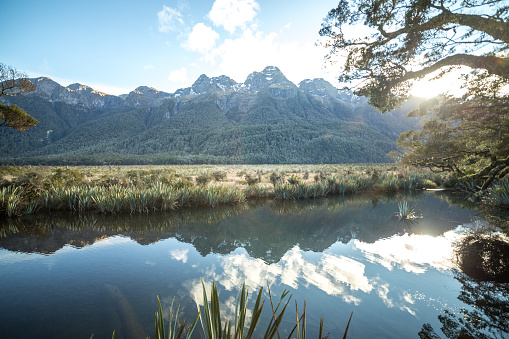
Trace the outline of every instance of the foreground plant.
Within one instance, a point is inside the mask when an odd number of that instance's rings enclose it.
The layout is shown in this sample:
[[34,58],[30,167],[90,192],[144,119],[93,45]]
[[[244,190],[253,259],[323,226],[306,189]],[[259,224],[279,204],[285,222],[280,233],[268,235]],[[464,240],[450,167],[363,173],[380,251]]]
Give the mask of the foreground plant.
[[413,219],[417,218],[415,208],[410,205],[407,201],[403,201],[398,203],[399,212],[397,214],[400,220],[407,219]]
[[[164,318],[160,301],[159,296],[157,296],[159,311],[155,315],[155,339],[163,339],[167,338],[170,339],[181,338],[184,333],[186,329],[187,322],[183,320],[182,324],[178,325],[178,319],[179,307],[174,314],[173,304],[173,300],[170,309],[170,318],[169,322],[168,331],[166,331]],[[187,334],[185,338],[189,339],[191,336],[197,323],[198,319],[200,316],[200,311],[189,329]]]
[[491,204],[498,207],[505,208],[509,208],[509,181],[503,181],[491,187],[486,194],[486,201]]
[[[235,318],[223,322],[221,315],[218,292],[215,283],[212,284],[209,301],[203,280],[201,280],[203,293],[203,309],[199,311],[192,325],[186,330],[186,322],[178,325],[178,309],[174,314],[173,309],[173,301],[170,310],[170,318],[168,332],[165,328],[160,301],[158,296],[159,311],[156,314],[155,322],[156,332],[155,338],[162,339],[167,337],[172,339],[183,337],[185,331],[187,330],[186,338],[190,338],[195,328],[198,318],[200,319],[204,338],[212,339],[231,338],[246,339],[253,338],[265,303],[262,299],[263,287],[259,290],[254,307],[251,312],[251,320],[248,325],[248,315],[247,304],[249,295],[247,291],[244,283],[237,297],[235,308]],[[272,316],[270,321],[262,337],[258,333],[257,338],[269,339],[274,337],[281,338],[279,327],[290,302],[291,296],[287,298],[289,292],[285,289],[276,305],[273,301],[272,295],[269,287],[268,289]],[[293,328],[288,336],[290,339],[295,332],[298,338],[306,339],[306,305],[304,301],[303,313],[299,315],[298,308],[296,302],[296,324]],[[328,338],[329,334],[323,335],[324,316],[320,322],[318,338],[323,339]],[[343,338],[346,338],[353,313],[351,313]]]

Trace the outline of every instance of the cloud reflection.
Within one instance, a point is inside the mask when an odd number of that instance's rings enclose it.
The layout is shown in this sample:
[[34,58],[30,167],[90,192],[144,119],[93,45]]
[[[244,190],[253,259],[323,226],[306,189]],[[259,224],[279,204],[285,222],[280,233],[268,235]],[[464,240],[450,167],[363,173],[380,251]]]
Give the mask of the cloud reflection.
[[189,250],[187,249],[176,249],[171,251],[170,252],[170,256],[175,260],[182,261],[183,263],[187,263],[188,258],[188,254]]
[[451,263],[450,259],[453,253],[453,241],[458,238],[458,234],[453,231],[450,231],[439,237],[434,237],[426,235],[396,235],[389,238],[377,240],[373,243],[366,243],[358,240],[354,240],[355,247],[361,251],[370,262],[379,264],[392,271],[394,267],[399,267],[408,272],[418,274],[422,274],[430,267],[440,270],[446,270],[451,268]]
[[[337,297],[348,304],[359,305],[365,296],[374,292],[388,308],[395,308],[416,316],[415,296],[408,291],[392,287],[377,274],[373,278],[366,275],[366,264],[381,265],[391,271],[397,269],[420,275],[430,268],[445,270],[451,268],[450,260],[453,250],[452,243],[459,235],[451,230],[439,238],[425,235],[398,235],[370,243],[354,240],[352,249],[360,251],[365,258],[359,260],[339,254],[331,253],[323,253],[318,257],[295,246],[284,255],[278,263],[269,264],[260,259],[250,257],[245,250],[238,250],[234,254],[220,257],[219,266],[213,265],[203,270],[204,281],[209,282],[215,281],[217,286],[236,294],[238,289],[244,282],[249,291],[254,292],[263,287],[282,284],[294,289],[315,287],[328,295]],[[197,303],[202,304],[203,300],[201,283],[198,279],[185,283],[186,288]],[[230,314],[234,314],[234,300],[227,299],[222,306]],[[210,285],[206,288],[210,292]]]

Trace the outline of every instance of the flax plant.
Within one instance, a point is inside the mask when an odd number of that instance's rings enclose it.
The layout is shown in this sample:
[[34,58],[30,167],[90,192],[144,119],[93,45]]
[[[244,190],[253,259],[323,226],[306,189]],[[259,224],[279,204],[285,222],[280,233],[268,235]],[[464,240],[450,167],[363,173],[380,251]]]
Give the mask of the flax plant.
[[509,207],[509,181],[502,181],[489,188],[485,200],[490,204],[497,207],[508,209]]
[[[169,322],[168,331],[166,331],[164,318],[160,301],[159,296],[157,296],[159,311],[155,315],[155,339],[177,339],[182,337],[186,329],[187,321],[182,322],[182,324],[178,325],[178,319],[179,307],[176,311],[174,314],[173,300],[169,309],[170,313],[170,318]],[[185,338],[190,339],[200,316],[200,311],[194,321],[188,330],[188,332]]]
[[20,187],[9,186],[7,187],[3,187],[0,191],[0,210],[4,210],[8,217],[12,217],[21,214],[21,209],[23,201],[23,191]]
[[416,218],[416,213],[415,208],[410,205],[407,201],[403,201],[398,203],[398,207],[399,211],[397,215],[401,221],[402,220],[407,219],[407,220]]
[[[204,337],[208,339],[244,339],[248,339],[253,338],[265,303],[262,299],[263,288],[260,288],[252,312],[251,320],[248,324],[247,311],[247,304],[249,297],[246,287],[244,283],[236,299],[234,319],[227,320],[222,322],[218,292],[215,283],[212,284],[209,302],[207,292],[203,280],[201,280],[203,295],[203,309],[198,313],[202,327]],[[289,304],[291,296],[287,297],[289,293],[285,288],[278,302],[274,303],[270,287],[267,287],[270,301],[271,319],[269,323],[265,329],[261,329],[263,336],[259,332],[256,336],[257,338],[270,339],[276,337],[281,339],[280,326]],[[296,302],[296,324],[288,335],[288,339],[296,332],[298,338],[305,339],[307,330],[306,321],[306,304],[304,301],[304,307],[302,315],[299,315],[298,307]],[[328,334],[323,335],[324,317],[320,320],[318,339],[323,339],[328,338]],[[348,322],[343,338],[345,339],[347,334],[353,313]],[[194,323],[190,328],[194,330]]]

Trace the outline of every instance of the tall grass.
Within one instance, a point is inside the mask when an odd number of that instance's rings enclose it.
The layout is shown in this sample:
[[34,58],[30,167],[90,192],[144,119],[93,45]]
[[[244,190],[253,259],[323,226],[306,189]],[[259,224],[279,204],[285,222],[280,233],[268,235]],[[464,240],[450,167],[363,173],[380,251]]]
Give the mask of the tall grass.
[[[186,322],[178,324],[178,309],[174,312],[173,301],[170,307],[170,317],[168,331],[166,328],[160,301],[157,296],[159,309],[155,316],[155,338],[160,339],[168,337],[172,339],[183,337],[185,331],[187,331],[185,338],[191,338],[199,317],[203,333],[203,337],[209,339],[219,339],[223,338],[242,339],[261,338],[268,339],[276,337],[281,338],[282,332],[279,327],[288,308],[291,296],[288,297],[288,291],[284,290],[277,303],[274,302],[270,288],[268,288],[270,303],[271,318],[266,328],[262,328],[255,334],[265,303],[262,299],[263,287],[259,290],[252,310],[248,312],[247,306],[249,298],[248,292],[244,283],[236,299],[234,318],[223,321],[220,308],[219,295],[214,282],[210,292],[210,301],[203,281],[201,279],[203,300],[203,306],[190,327],[186,330]],[[306,314],[306,302],[300,315],[296,304],[296,324],[290,332],[288,338],[296,333],[297,337],[305,339],[307,335]],[[324,317],[322,317],[319,326],[318,339],[328,338],[328,334],[323,335],[324,323]],[[351,314],[343,338],[346,338],[353,313]],[[248,317],[249,312],[251,315],[250,322]]]
[[95,210],[102,213],[118,213],[122,212],[137,213],[147,213],[151,211],[166,211],[189,206],[209,206],[213,207],[217,205],[243,202],[245,198],[244,192],[226,186],[184,187],[179,189],[160,183],[151,187],[143,189],[133,186],[126,187],[119,185],[88,187],[84,187],[52,188],[41,196],[41,203],[47,210],[67,210],[76,211]]
[[[95,211],[106,214],[129,213],[149,213],[155,211],[169,211],[183,207],[200,206],[215,206],[240,203],[247,199],[272,198],[280,200],[313,199],[333,195],[348,195],[363,191],[377,191],[385,193],[394,193],[400,190],[413,190],[423,188],[428,177],[436,182],[438,178],[415,172],[396,173],[393,165],[279,165],[235,166],[243,170],[237,172],[239,179],[249,175],[256,179],[248,186],[244,180],[228,183],[218,183],[226,179],[231,167],[205,166],[144,166],[79,168],[20,168],[15,171],[10,168],[0,168],[0,175],[4,173],[11,178],[14,173],[15,178],[1,181],[4,186],[0,206],[0,214],[12,217],[24,214],[32,214],[39,211],[70,211],[74,212]],[[201,185],[195,185],[194,180],[201,176],[216,180],[212,184],[198,180]],[[311,173],[315,173],[315,181],[309,180]],[[499,198],[493,196],[492,201]]]
[[23,196],[22,188],[11,186],[0,189],[0,211],[4,211],[8,217],[12,217],[21,214],[21,211],[23,199],[22,194]]

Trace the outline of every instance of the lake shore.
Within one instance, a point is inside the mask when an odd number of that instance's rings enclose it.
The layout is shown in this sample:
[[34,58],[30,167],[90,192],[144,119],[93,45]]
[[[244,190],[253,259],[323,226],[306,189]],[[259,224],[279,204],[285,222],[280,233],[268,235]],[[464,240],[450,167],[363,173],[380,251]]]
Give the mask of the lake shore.
[[122,166],[78,166],[52,167],[42,166],[0,167],[0,214],[12,217],[46,211],[94,211],[102,213],[144,213],[173,210],[184,207],[207,206],[241,203],[247,200],[265,198],[280,200],[310,199],[333,195],[346,195],[361,192],[372,192],[388,194],[426,189],[445,189],[462,190],[472,183],[463,183],[452,175],[439,174],[391,164],[375,164],[327,165],[252,165]]

